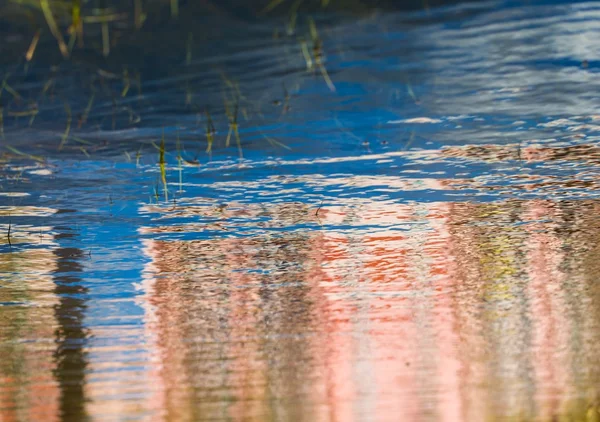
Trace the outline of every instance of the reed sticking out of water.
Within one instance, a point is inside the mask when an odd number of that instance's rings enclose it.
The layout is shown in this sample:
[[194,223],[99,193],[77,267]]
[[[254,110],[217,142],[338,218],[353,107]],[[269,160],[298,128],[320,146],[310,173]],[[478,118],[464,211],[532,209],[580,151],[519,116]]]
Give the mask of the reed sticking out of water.
[[95,97],[95,90],[92,84],[92,88],[94,91],[91,95],[87,105],[82,115],[79,120],[78,124],[78,128],[81,128],[83,124],[85,124],[89,116],[89,114],[92,108]]
[[235,137],[239,155],[240,158],[243,158],[243,153],[238,129],[238,125],[237,121],[239,108],[239,98],[236,98],[236,102],[234,106],[234,111],[235,112],[231,113],[228,106],[227,100],[225,98],[225,108],[229,121],[229,128],[228,135],[226,141],[226,147],[229,147],[230,143],[231,133],[233,132]]
[[299,40],[300,44],[302,53],[305,60],[306,64],[307,71],[312,71],[313,69],[313,62],[306,42],[303,38]]
[[40,6],[52,34],[57,41],[60,51],[64,58],[68,58],[69,54],[67,46],[55,20],[52,11],[50,7],[49,0],[40,0]]
[[415,94],[410,83],[407,78],[406,84],[407,88],[407,92],[409,95],[413,100],[415,104],[419,104],[420,102],[416,95]]
[[206,128],[207,147],[206,152],[210,155],[212,152],[212,145],[213,145],[215,129],[212,120],[210,113],[208,109],[205,110],[206,119],[207,117]]
[[58,149],[59,151],[63,148],[67,141],[70,133],[71,128],[72,118],[71,107],[66,100],[64,104],[65,112],[67,115],[67,122],[66,126],[65,131],[62,137],[61,142]]
[[32,127],[34,121],[39,111],[37,107],[38,106],[34,106],[32,110],[33,112],[29,120],[28,126],[31,127]]
[[337,91],[324,65],[323,60],[322,41],[319,37],[317,30],[316,25],[313,19],[309,17],[309,24],[311,36],[313,43],[313,55],[315,62],[329,88],[333,92]]
[[42,88],[41,96],[44,97],[51,87],[52,89],[51,93],[52,92],[54,91],[55,79],[54,75],[55,73],[53,72],[52,76],[48,79],[44,85],[43,90]]
[[0,138],[1,136],[2,140],[5,140],[4,125],[4,108],[2,107],[0,107]]
[[290,19],[288,24],[287,31],[288,35],[293,35],[295,32],[296,24],[297,22],[298,10],[300,6],[304,0],[296,0],[293,4],[290,9],[290,15],[289,13]]
[[231,136],[233,131],[233,128],[231,123],[233,119],[233,116],[229,108],[229,103],[226,95],[224,92],[224,103],[225,113],[228,119],[228,133],[226,137],[225,147],[229,147],[230,143]]
[[123,83],[124,85],[122,90],[121,95],[122,98],[126,97],[127,94],[130,88],[130,82],[129,73],[127,68],[125,68],[123,72]]
[[[231,112],[226,91],[223,92],[225,109],[225,112],[228,118],[229,129],[226,141],[226,147],[229,147],[232,133],[235,137],[238,151],[239,157],[243,159],[243,153],[239,131],[238,117],[240,105],[240,101],[244,100],[245,102],[250,103],[250,101],[242,94],[237,81],[230,80],[225,73],[221,71],[221,76],[226,86],[231,90],[231,94],[235,102],[233,114]],[[246,108],[242,108],[242,113],[246,121],[249,119]]]
[[315,216],[318,216],[318,214],[321,209],[323,204],[323,200],[322,200],[317,209],[315,213]]
[[183,192],[182,185],[182,165],[183,159],[181,153],[181,145],[179,133],[179,130],[177,130],[177,141],[176,145],[177,153],[178,168],[179,174],[179,192]]
[[166,172],[165,149],[165,144],[164,127],[160,145],[159,152],[159,163],[162,185],[163,183],[165,201],[168,201],[168,191],[166,177]]
[[157,178],[154,188],[154,196],[155,198],[157,203],[158,203],[160,199],[159,188],[159,183]]
[[83,22],[81,18],[81,0],[72,0],[72,25],[70,29],[73,35],[73,37],[77,37],[79,47],[82,48],[84,43],[83,42]]
[[235,97],[237,95],[238,100],[243,100],[247,102],[249,102],[249,101],[241,92],[238,81],[228,78],[226,73],[225,72],[221,70],[220,73],[222,79],[228,88],[229,87],[232,92],[232,93]]
[[9,222],[7,234],[7,238],[8,242],[10,248],[12,248],[11,235],[11,231],[12,225],[10,220]]
[[33,38],[27,51],[25,57],[27,62],[31,61],[35,53],[40,37],[41,31],[38,29],[35,33]]

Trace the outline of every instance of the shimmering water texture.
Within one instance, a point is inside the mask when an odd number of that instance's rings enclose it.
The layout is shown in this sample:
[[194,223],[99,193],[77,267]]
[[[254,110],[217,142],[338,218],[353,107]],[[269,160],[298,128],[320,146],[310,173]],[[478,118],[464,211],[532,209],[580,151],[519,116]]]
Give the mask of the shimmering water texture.
[[[599,119],[600,10],[598,3],[490,2],[381,14],[328,24],[317,21],[332,87],[319,71],[307,71],[298,41],[272,38],[273,27],[254,29],[239,44],[258,46],[235,56],[203,60],[244,62],[227,77],[237,79],[247,110],[234,121],[233,88],[229,87],[227,111],[219,94],[209,112],[186,111],[181,79],[155,79],[152,93],[139,105],[140,125],[111,129],[110,116],[88,115],[98,126],[76,135],[100,146],[96,149],[69,139],[58,152],[64,127],[39,113],[40,122],[5,120],[6,149],[0,173],[0,421],[117,420],[170,421],[230,420],[281,421],[600,421],[600,174]],[[206,133],[214,125],[214,142],[209,156]],[[277,62],[293,54],[299,62]],[[13,84],[21,93],[32,87]]]

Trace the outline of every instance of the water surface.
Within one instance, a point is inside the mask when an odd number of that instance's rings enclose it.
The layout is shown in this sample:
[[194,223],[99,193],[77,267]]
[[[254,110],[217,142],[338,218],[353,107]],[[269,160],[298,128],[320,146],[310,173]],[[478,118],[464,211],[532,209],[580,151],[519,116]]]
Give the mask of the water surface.
[[[190,61],[183,45],[157,62],[129,58],[143,76],[140,91],[124,92],[122,68],[112,78],[92,67],[98,79],[78,76],[91,61],[64,63],[43,96],[49,70],[43,60],[8,80],[27,100],[19,104],[4,91],[4,147],[0,177],[0,420],[260,420],[355,421],[600,420],[600,247],[600,168],[598,83],[600,8],[595,2],[504,2],[458,4],[415,11],[390,11],[359,18],[316,16],[334,92],[318,69],[309,72],[297,38],[285,36],[285,19],[246,24],[243,34],[221,33],[222,49],[197,40]],[[225,145],[235,99],[239,100],[240,157],[235,136]],[[35,99],[39,112],[34,119],[7,115]],[[211,154],[206,153],[207,106],[216,130]],[[73,130],[64,142],[66,101],[72,111]],[[162,180],[159,149],[165,133],[165,187]],[[309,39],[307,19],[301,18],[297,32]],[[94,100],[88,116],[78,124],[93,94]]]

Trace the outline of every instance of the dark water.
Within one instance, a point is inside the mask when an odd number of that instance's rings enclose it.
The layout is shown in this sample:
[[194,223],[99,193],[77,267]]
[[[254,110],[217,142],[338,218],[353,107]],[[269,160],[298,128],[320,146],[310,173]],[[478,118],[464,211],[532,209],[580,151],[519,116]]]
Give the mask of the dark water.
[[[144,66],[130,54],[143,75],[142,89],[124,93],[123,68],[93,81],[81,77],[81,69],[93,69],[90,58],[61,66],[52,83],[56,95],[39,95],[49,79],[46,64],[32,65],[27,76],[13,75],[11,85],[40,109],[35,118],[7,115],[32,103],[8,101],[4,90],[4,151],[0,173],[0,421],[104,420],[481,421],[485,420],[600,421],[600,166],[599,125],[600,5],[594,2],[504,2],[465,4],[336,20],[324,15],[316,20],[331,88],[318,68],[308,72],[298,39],[285,36],[286,20],[254,23],[212,42],[194,41],[194,55],[187,61],[185,43],[159,55],[147,52]],[[234,137],[224,146],[236,97],[242,159]],[[206,153],[207,106],[216,131],[211,156]],[[64,142],[66,102],[72,111],[72,130]],[[165,131],[165,187],[162,180],[159,149]],[[300,19],[297,32],[309,40],[307,19]],[[77,126],[93,94],[95,99],[86,120]]]

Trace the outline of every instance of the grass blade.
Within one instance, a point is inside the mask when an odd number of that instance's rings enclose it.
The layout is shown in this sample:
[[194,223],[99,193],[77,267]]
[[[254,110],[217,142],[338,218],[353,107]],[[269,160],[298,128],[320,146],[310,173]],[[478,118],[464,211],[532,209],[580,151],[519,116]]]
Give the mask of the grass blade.
[[55,20],[50,7],[49,0],[40,0],[40,6],[51,32],[56,39],[59,47],[59,49],[64,58],[68,58],[69,56],[68,50],[67,46]]

